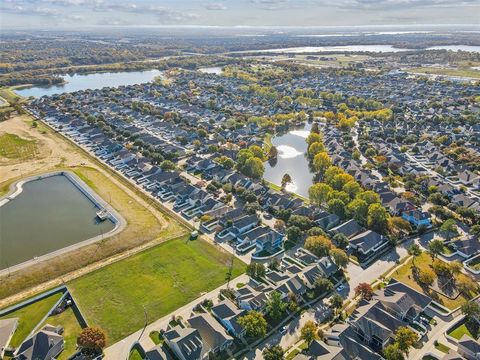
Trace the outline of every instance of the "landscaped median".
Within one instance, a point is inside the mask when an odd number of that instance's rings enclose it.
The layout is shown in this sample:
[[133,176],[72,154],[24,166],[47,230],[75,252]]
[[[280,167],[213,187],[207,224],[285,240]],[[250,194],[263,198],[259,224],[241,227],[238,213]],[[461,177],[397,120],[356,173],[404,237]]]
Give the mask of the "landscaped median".
[[[108,344],[112,344],[144,326],[144,306],[147,312],[149,323],[173,312],[182,306],[225,283],[232,259],[231,255],[202,240],[190,241],[187,235],[166,242],[125,259],[107,266],[70,282],[68,286],[89,324],[101,327],[106,332]],[[232,279],[245,272],[245,264],[233,257]]]

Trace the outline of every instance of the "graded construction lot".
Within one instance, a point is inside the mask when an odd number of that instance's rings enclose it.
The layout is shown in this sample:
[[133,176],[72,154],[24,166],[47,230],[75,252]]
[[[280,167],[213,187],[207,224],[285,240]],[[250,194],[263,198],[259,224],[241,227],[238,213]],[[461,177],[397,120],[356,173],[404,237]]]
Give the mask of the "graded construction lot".
[[82,150],[40,122],[34,128],[32,119],[26,115],[14,117],[0,123],[0,137],[9,133],[8,137],[16,136],[27,141],[35,143],[36,150],[34,156],[21,159],[17,158],[8,158],[0,155],[0,196],[8,192],[10,184],[22,178],[55,170],[69,170],[74,172],[124,217],[128,226],[120,233],[95,243],[14,272],[9,273],[0,277],[0,308],[19,301],[25,298],[99,268],[111,262],[117,261],[143,249],[186,234],[188,230],[166,213],[154,202],[149,199],[125,180],[101,164]]
[[245,271],[245,264],[236,258],[203,240],[189,240],[189,236],[184,236],[171,240],[76,279],[67,284],[88,322],[104,329],[110,345],[142,327],[145,321],[144,308],[147,314],[148,322],[152,322],[174,311],[205,293],[210,291],[225,283],[228,272],[233,259],[232,278],[239,276]]

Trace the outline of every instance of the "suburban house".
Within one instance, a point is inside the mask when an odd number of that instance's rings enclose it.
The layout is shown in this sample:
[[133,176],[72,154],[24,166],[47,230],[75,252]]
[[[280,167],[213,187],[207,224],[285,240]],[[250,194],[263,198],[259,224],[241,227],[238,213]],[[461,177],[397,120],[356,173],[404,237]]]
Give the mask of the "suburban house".
[[432,302],[431,298],[395,280],[391,280],[389,284],[384,288],[375,292],[371,301],[362,300],[347,321],[362,342],[366,344],[371,348],[377,351],[382,349],[392,341],[396,330],[400,327],[408,326],[416,321],[420,315],[427,307]]
[[162,334],[169,347],[180,360],[190,360],[203,359],[207,357],[209,352],[209,348],[205,346],[198,330],[191,328],[184,328],[178,325]]
[[63,328],[59,327],[55,327],[47,324],[39,331],[36,334],[24,341],[16,351],[14,359],[17,360],[49,360],[54,359],[64,350],[64,339],[61,333],[63,332]]
[[408,221],[413,225],[416,227],[422,226],[427,227],[427,228],[432,226],[431,225],[430,216],[428,212],[421,211],[417,209],[412,210],[406,211],[402,213],[402,218]]
[[214,306],[210,309],[212,314],[229,332],[229,333],[236,337],[244,337],[245,331],[237,322],[238,318],[246,314],[246,310],[242,310],[237,308],[230,300],[225,300]]
[[268,299],[267,294],[273,288],[264,284],[259,285],[254,287],[248,284],[240,288],[235,290],[235,297],[239,307],[242,309],[249,310],[263,311],[263,310]]
[[349,239],[350,247],[357,251],[361,256],[365,258],[369,257],[373,255],[389,243],[386,237],[375,232],[371,230],[367,230]]
[[233,343],[233,339],[217,321],[208,313],[204,314],[200,314],[192,317],[187,320],[188,324],[193,328],[197,330],[201,337],[203,343],[207,345],[211,352],[215,353],[220,352],[225,350]]
[[476,360],[480,359],[480,343],[476,340],[473,339],[469,336],[465,334],[459,339],[458,344],[458,348],[457,352],[462,356],[468,360]]

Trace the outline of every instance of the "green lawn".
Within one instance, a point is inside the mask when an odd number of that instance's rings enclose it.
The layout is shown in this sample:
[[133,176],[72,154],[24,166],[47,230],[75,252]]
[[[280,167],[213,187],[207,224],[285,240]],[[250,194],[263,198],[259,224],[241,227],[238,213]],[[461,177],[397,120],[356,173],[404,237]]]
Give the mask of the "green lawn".
[[149,335],[149,336],[153,342],[157,345],[161,343],[163,343],[163,339],[161,337],[160,333],[157,331],[152,331]]
[[471,326],[467,326],[466,322],[462,322],[459,324],[451,330],[448,334],[449,335],[458,340],[460,340],[461,339],[463,335],[467,335],[473,339],[477,339],[478,337],[478,329],[476,329]]
[[62,294],[61,293],[57,293],[50,296],[0,318],[12,318],[16,317],[19,318],[19,322],[18,327],[12,338],[10,345],[15,347],[19,346],[42,319],[51,309],[60,298]]
[[129,360],[143,360],[143,358],[139,351],[137,349],[133,349],[130,353],[129,356]]
[[21,138],[18,135],[6,133],[1,135],[0,136],[0,157],[11,159],[20,159],[31,158],[35,156],[37,149],[35,141]]
[[63,337],[64,335],[65,346],[63,352],[59,355],[58,360],[67,359],[75,352],[76,348],[77,338],[80,333],[82,329],[72,309],[68,308],[63,312],[59,314],[51,316],[46,320],[45,324],[48,324],[56,326],[62,326],[64,329]]
[[480,270],[480,256],[478,256],[471,261],[467,263],[467,265],[475,270]]
[[[406,284],[411,287],[422,292],[426,292],[422,288],[419,283],[416,282],[412,273],[412,260],[408,261],[396,271],[392,275],[391,277]],[[437,302],[449,309],[452,310],[460,306],[468,300],[462,293],[456,299],[451,299],[436,292],[430,290],[427,294],[433,298]],[[415,264],[420,270],[431,267],[432,263],[432,260],[430,256],[427,252],[423,252],[416,260],[415,258]],[[475,296],[479,293],[475,293],[471,296]]]
[[450,348],[442,343],[438,342],[437,342],[435,346],[436,349],[444,353],[448,353],[450,349]]
[[[194,300],[204,293],[214,289],[226,282],[226,275],[231,257],[228,253],[219,251],[216,247],[202,240],[188,241],[188,235],[166,242],[145,251],[74,280],[68,286],[90,324],[103,328],[107,335],[107,340],[110,345],[142,327],[144,323],[144,305],[148,315],[148,322],[152,322],[174,311],[178,308]],[[245,264],[235,258],[234,263],[233,278],[245,272]]]

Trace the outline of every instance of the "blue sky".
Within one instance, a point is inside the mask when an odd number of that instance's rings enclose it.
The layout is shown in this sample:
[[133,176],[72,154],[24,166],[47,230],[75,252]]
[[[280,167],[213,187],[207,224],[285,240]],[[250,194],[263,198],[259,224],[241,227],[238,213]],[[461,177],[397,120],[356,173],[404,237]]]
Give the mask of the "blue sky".
[[15,27],[31,27],[58,28],[88,26],[141,26],[184,25],[247,26],[327,26],[427,24],[480,24],[480,0],[256,0],[133,0],[129,1],[115,0],[0,0],[0,22],[2,26]]

